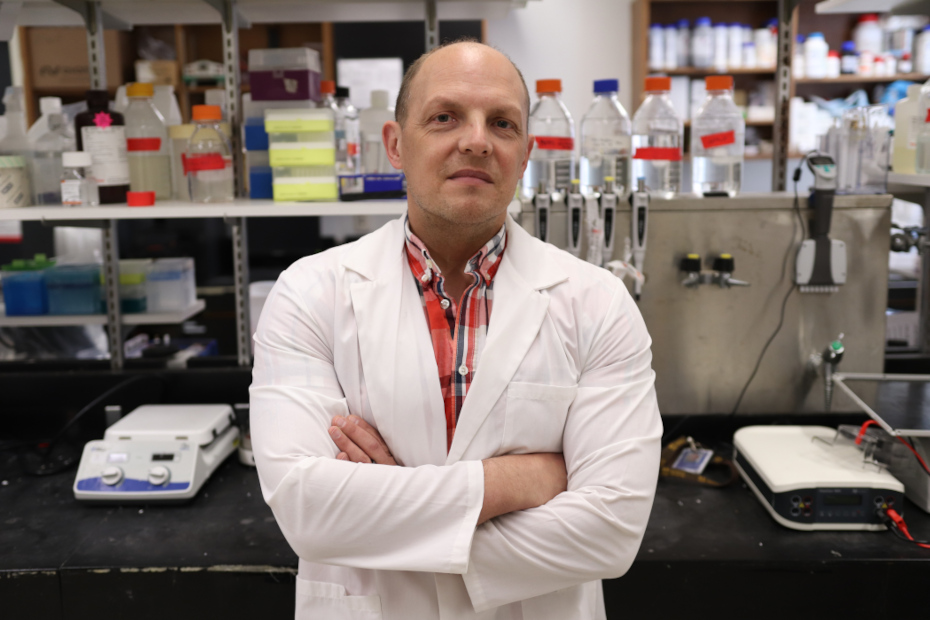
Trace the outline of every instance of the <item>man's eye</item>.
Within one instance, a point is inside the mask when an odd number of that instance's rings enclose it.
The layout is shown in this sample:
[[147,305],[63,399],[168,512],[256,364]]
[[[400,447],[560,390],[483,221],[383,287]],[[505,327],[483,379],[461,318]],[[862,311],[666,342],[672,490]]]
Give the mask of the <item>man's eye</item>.
[[435,117],[435,120],[441,123],[445,123],[451,121],[452,119],[451,115],[447,114],[440,114]]
[[495,124],[498,128],[505,129],[511,129],[515,126],[509,121],[505,120],[499,120],[495,122]]

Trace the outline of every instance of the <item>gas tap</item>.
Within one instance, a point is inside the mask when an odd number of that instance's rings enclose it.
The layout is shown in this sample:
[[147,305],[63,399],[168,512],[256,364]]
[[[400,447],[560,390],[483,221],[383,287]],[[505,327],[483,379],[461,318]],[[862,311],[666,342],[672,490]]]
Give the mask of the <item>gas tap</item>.
[[836,371],[837,366],[841,360],[845,351],[842,341],[844,334],[840,333],[837,339],[831,342],[825,349],[821,355],[824,371],[824,384],[825,406],[827,413],[831,410],[833,387],[833,376]]

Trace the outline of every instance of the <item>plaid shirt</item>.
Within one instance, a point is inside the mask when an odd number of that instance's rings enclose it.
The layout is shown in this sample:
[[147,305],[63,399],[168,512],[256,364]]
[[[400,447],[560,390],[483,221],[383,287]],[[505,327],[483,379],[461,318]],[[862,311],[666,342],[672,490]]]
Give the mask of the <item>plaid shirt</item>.
[[409,222],[405,217],[406,251],[409,266],[416,283],[424,309],[438,368],[447,426],[447,451],[450,449],[458,418],[476,369],[481,351],[485,342],[493,300],[493,279],[499,267],[506,244],[506,225],[468,261],[465,273],[472,275],[474,281],[464,292],[460,306],[446,294],[444,279],[438,267],[431,259],[425,244],[410,231]]

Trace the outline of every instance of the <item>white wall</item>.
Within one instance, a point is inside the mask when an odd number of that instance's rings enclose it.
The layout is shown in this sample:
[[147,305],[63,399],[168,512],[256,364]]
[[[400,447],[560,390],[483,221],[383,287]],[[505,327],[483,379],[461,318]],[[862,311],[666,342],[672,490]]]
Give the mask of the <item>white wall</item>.
[[533,102],[536,79],[561,79],[563,88],[562,99],[578,125],[593,98],[593,80],[614,78],[620,80],[620,99],[630,116],[632,61],[632,0],[529,0],[524,9],[515,9],[504,19],[487,21],[487,42],[507,54],[524,74]]

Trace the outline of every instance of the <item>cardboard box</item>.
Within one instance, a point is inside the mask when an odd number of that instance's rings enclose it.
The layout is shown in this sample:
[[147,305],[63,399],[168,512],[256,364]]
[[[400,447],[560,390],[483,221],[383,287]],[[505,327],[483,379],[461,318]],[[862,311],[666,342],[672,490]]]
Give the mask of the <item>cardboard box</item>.
[[[34,89],[51,90],[78,90],[90,88],[90,84],[86,29],[78,27],[56,28],[26,28],[27,53],[25,59]],[[128,32],[105,30],[104,37],[107,87],[114,88],[124,83],[128,66],[132,59]]]
[[147,82],[157,85],[170,85],[178,88],[180,84],[180,71],[178,62],[173,60],[137,60],[135,63],[135,80],[138,82]]

